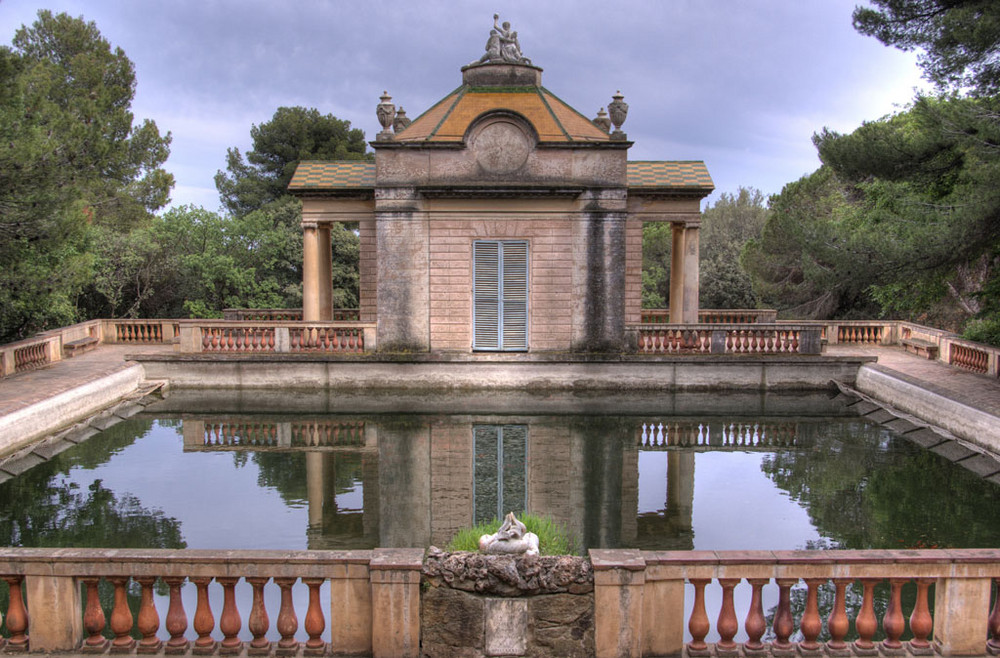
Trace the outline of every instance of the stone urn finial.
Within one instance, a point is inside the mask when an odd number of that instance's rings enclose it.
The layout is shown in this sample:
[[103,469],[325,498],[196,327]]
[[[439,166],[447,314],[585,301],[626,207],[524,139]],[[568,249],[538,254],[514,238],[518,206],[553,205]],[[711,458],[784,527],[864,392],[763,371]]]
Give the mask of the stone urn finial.
[[401,105],[396,112],[395,117],[392,124],[394,133],[398,134],[407,128],[411,124],[411,119],[407,117],[404,109]]
[[383,91],[383,95],[379,98],[381,102],[377,105],[376,111],[377,117],[383,129],[376,137],[377,140],[390,140],[393,138],[392,127],[396,113],[395,106],[392,102],[392,98],[388,95],[387,91]]
[[610,115],[610,119],[615,128],[611,136],[621,139],[625,139],[625,134],[621,130],[621,126],[626,119],[628,111],[628,104],[624,102],[623,97],[619,89],[613,97],[612,101],[608,106],[608,111]]
[[611,122],[603,106],[599,111],[596,117],[591,122],[605,133],[610,133]]

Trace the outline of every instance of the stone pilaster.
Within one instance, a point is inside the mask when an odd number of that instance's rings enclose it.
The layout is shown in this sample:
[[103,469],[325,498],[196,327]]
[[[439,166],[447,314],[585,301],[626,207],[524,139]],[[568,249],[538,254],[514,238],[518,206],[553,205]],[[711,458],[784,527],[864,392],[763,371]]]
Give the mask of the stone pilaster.
[[426,216],[421,210],[417,192],[412,188],[380,188],[376,196],[376,213],[377,277],[379,289],[377,299],[377,338],[379,351],[411,351],[424,352],[430,350],[429,319],[429,230]]

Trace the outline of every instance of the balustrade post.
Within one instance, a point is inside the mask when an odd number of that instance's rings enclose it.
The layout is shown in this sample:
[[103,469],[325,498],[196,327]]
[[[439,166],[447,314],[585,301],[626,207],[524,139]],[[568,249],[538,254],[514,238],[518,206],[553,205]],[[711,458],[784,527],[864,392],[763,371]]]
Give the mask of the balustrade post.
[[374,549],[370,574],[372,586],[372,625],[373,631],[372,644],[373,656],[405,658],[418,656],[420,652],[420,583],[424,549]]
[[7,626],[10,636],[7,642],[6,650],[10,652],[25,653],[29,648],[29,636],[26,632],[29,627],[29,618],[27,609],[24,604],[22,590],[22,582],[23,576],[4,576],[3,580],[8,584],[9,592],[9,605],[6,620]]
[[106,618],[100,603],[98,590],[99,578],[93,577],[82,580],[86,590],[86,595],[83,622],[87,637],[82,646],[82,651],[86,653],[102,653],[106,650],[108,642],[102,633],[106,623]]
[[211,577],[192,577],[191,581],[197,586],[197,605],[193,622],[193,627],[198,636],[191,651],[198,655],[208,655],[214,653],[216,646],[215,640],[210,636],[215,624],[215,619],[211,610],[208,592],[208,586],[212,579]]
[[642,631],[641,655],[680,655],[684,646],[684,580],[675,578],[663,579],[656,578],[661,567],[656,565],[647,566],[645,581],[643,588]]
[[[991,579],[987,577],[976,577],[962,578],[944,577],[938,579],[935,588],[934,645],[938,652],[944,656],[963,655],[982,655],[986,648],[983,617],[989,609],[991,584]],[[974,612],[982,611],[981,615]]]
[[324,580],[323,578],[304,578],[303,582],[309,587],[309,602],[304,627],[309,637],[303,650],[304,655],[313,656],[323,655],[326,648],[321,636],[325,628],[325,623],[319,597],[319,589]]
[[741,579],[737,578],[719,578],[719,583],[722,589],[722,602],[717,622],[717,630],[721,638],[716,647],[718,656],[727,656],[738,655],[739,651],[737,645],[733,640],[739,629],[738,621],[735,610],[733,596],[733,590],[739,583]]
[[711,654],[704,639],[711,628],[705,607],[704,589],[712,581],[708,579],[692,579],[688,581],[693,585],[695,593],[694,603],[688,625],[688,629],[692,637],[692,641],[688,643],[687,652],[689,656],[706,656]]
[[800,651],[804,654],[819,654],[821,650],[821,644],[817,641],[822,629],[822,622],[818,607],[818,588],[825,583],[827,579],[806,578],[807,592],[806,606],[800,624],[800,629],[804,638],[800,645]]
[[743,645],[746,653],[765,652],[767,648],[761,640],[766,630],[766,619],[764,615],[762,604],[762,587],[770,582],[770,578],[748,578],[752,591],[751,600],[745,623],[745,630],[748,636],[748,641]]
[[234,655],[242,652],[243,644],[237,637],[242,624],[235,598],[235,586],[239,579],[238,577],[226,577],[215,579],[223,586],[224,598],[223,608],[219,622],[219,628],[224,637],[220,644],[219,655]]
[[271,644],[265,636],[269,628],[269,618],[265,606],[263,590],[269,578],[265,577],[247,577],[247,582],[253,587],[252,607],[248,623],[248,629],[253,637],[247,649],[248,655],[266,655],[270,653]]
[[849,630],[849,621],[846,611],[846,589],[852,580],[840,578],[842,579],[834,579],[835,593],[834,605],[827,622],[828,631],[831,637],[827,644],[827,653],[832,656],[845,656],[850,655],[850,648],[844,640]]
[[298,652],[298,643],[294,637],[298,627],[298,620],[294,610],[291,590],[297,578],[275,578],[274,582],[278,585],[281,592],[281,602],[277,622],[277,629],[281,637],[277,645],[276,654],[281,655],[292,655]]
[[184,577],[165,577],[164,582],[169,586],[169,605],[165,623],[166,630],[170,634],[170,638],[167,642],[164,650],[166,654],[176,654],[185,653],[190,645],[185,635],[188,625],[187,615],[184,609],[181,594],[181,587],[185,579]]
[[798,579],[782,578],[777,578],[776,582],[779,588],[779,601],[772,628],[776,639],[772,643],[772,654],[778,656],[792,655],[796,649],[789,639],[794,630],[794,623],[790,606],[790,590],[792,586],[798,583]]
[[110,620],[110,628],[115,636],[111,643],[110,653],[130,653],[136,644],[135,638],[130,637],[134,620],[128,604],[127,591],[129,577],[115,577],[108,579],[114,587],[114,603]]
[[875,615],[873,602],[874,588],[881,580],[877,579],[861,579],[863,590],[863,596],[862,605],[855,621],[856,630],[859,638],[854,642],[854,652],[859,655],[877,655],[878,650],[872,640],[877,629],[877,620]]
[[930,613],[928,596],[930,585],[936,582],[931,578],[916,578],[917,592],[914,608],[910,617],[910,629],[913,636],[907,647],[911,655],[928,655],[933,653],[933,648],[927,639],[933,628],[933,620]]
[[179,350],[183,353],[199,353],[203,351],[203,343],[202,328],[196,324],[192,323],[181,323],[179,326]]
[[153,587],[156,577],[147,577],[136,578],[141,587],[141,594],[140,607],[137,620],[137,627],[142,636],[137,649],[138,653],[158,653],[163,643],[156,635],[159,628],[159,618],[153,598]]

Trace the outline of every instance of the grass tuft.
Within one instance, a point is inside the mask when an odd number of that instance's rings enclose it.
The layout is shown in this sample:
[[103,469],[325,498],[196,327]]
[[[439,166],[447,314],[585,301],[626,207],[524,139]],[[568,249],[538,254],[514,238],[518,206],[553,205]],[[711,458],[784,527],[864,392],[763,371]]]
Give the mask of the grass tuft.
[[[579,554],[577,543],[564,524],[559,523],[548,517],[525,514],[517,518],[524,523],[528,531],[535,533],[539,538],[540,555],[574,555]],[[478,551],[478,543],[481,536],[485,534],[494,534],[499,528],[502,522],[494,517],[492,521],[461,529],[456,533],[447,547],[447,551]]]

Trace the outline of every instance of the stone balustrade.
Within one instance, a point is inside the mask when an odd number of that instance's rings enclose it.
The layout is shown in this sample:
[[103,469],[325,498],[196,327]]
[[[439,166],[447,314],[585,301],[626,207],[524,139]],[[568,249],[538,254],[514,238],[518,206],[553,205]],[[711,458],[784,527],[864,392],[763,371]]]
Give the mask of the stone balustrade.
[[[644,552],[636,550],[591,550],[595,578],[596,644],[598,656],[645,655],[731,656],[745,655],[803,656],[891,655],[900,654],[983,655],[1000,651],[1000,605],[990,605],[993,582],[1000,586],[1000,549],[979,550],[861,551],[740,551]],[[745,581],[750,587],[748,612],[740,619],[734,603],[734,589]],[[762,588],[773,582],[778,588],[778,599],[770,623],[765,615]],[[887,612],[877,616],[872,603],[876,586],[889,585]],[[860,582],[861,603],[857,611],[846,605],[848,586]],[[833,589],[833,604],[824,619],[820,614],[819,590]],[[915,603],[904,611],[901,589],[910,582],[916,587]],[[792,605],[792,590],[805,585],[804,605]],[[685,613],[685,586],[693,599],[689,614]],[[858,637],[849,643],[847,637],[852,621]],[[713,644],[705,641],[713,630],[718,639]],[[717,600],[714,606],[705,605],[709,593]],[[819,642],[824,625],[830,640]],[[911,639],[902,641],[908,627]],[[874,641],[880,629],[884,640]],[[933,606],[929,592],[934,586]],[[685,628],[691,637],[685,643]]]
[[[592,620],[579,618],[580,649],[591,645],[596,656],[685,655],[689,656],[898,655],[982,655],[1000,652],[1000,610],[994,591],[1000,587],[1000,549],[868,551],[642,551],[630,549],[594,549],[585,568],[566,571],[565,562],[546,557],[514,566],[536,587],[547,578],[576,596],[593,596]],[[7,609],[1,611],[10,635],[2,649],[12,654],[64,652],[187,655],[333,655],[417,656],[424,636],[421,599],[455,578],[426,567],[423,549],[376,549],[372,551],[189,551],[0,548],[0,579],[10,588]],[[502,612],[504,597],[551,595],[549,590],[533,593],[488,592],[466,588],[470,593],[499,599],[486,606]],[[500,618],[515,633],[540,632],[516,626],[531,615]],[[103,580],[114,593],[102,606],[98,584]],[[478,569],[508,583],[507,569]],[[329,614],[325,613],[321,592],[329,587]],[[253,591],[240,604],[237,586]],[[268,611],[266,592],[281,603]],[[432,581],[422,594],[421,577]],[[568,650],[570,634],[558,640]],[[194,591],[181,594],[185,580]]]
[[374,323],[282,322],[245,322],[210,320],[178,320],[180,351],[188,353],[301,353],[312,352],[335,353],[361,353],[375,350],[376,343]]
[[[423,551],[419,549],[376,549],[372,551],[202,551],[39,549],[4,548],[0,550],[0,579],[7,583],[10,593],[5,619],[10,636],[3,648],[8,653],[90,652],[216,655],[294,655],[355,654],[381,656],[419,656],[419,590]],[[239,610],[235,589],[241,579],[253,587],[251,610]],[[114,590],[111,614],[105,614],[98,595],[98,584],[103,578]],[[159,578],[169,593],[166,611],[157,610],[154,588]],[[280,590],[280,608],[267,611],[264,594],[268,587]],[[297,587],[309,589],[306,610],[294,609],[293,589]],[[197,591],[194,609],[185,605],[181,590],[186,579]],[[213,581],[223,589],[223,604],[214,608],[208,590]],[[324,615],[319,591],[324,584],[330,588],[329,616]],[[140,590],[137,615],[133,615],[128,597]],[[296,641],[300,617],[309,640]],[[268,640],[272,616],[279,641]],[[248,642],[239,638],[244,626],[252,637]],[[321,639],[328,628],[330,642]],[[189,638],[189,627],[198,637]]]
[[[777,311],[773,309],[699,309],[698,314],[698,323],[703,324],[747,324],[771,322],[775,322],[777,318]],[[642,309],[641,314],[641,322],[645,324],[652,323],[670,323],[669,309]]]
[[819,354],[821,350],[820,329],[815,326],[782,323],[762,325],[730,325],[708,324],[701,325],[665,324],[644,324],[635,327],[637,352],[641,354],[751,354],[755,355],[774,354]]

